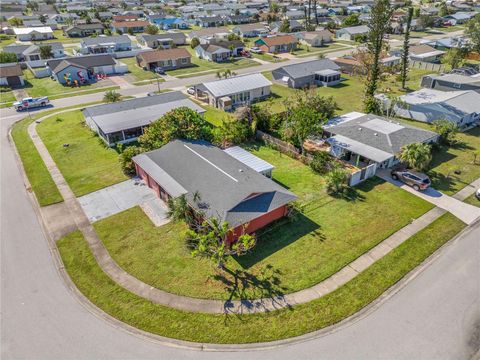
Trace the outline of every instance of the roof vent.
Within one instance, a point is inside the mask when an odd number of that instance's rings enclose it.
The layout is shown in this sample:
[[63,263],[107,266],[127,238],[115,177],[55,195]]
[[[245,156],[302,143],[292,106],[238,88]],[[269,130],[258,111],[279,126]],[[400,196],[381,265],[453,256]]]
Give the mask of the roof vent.
[[243,172],[243,169],[239,169],[239,172]]
[[378,133],[374,133],[374,136],[378,136]]
[[362,128],[360,127],[357,129],[360,131],[362,131]]

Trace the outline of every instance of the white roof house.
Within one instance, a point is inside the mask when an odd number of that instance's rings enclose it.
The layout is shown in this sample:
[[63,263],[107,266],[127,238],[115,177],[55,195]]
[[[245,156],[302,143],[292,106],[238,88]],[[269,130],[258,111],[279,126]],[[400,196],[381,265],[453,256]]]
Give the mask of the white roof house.
[[268,177],[271,177],[271,173],[274,168],[274,166],[262,159],[254,155],[250,152],[238,146],[233,146],[223,150],[228,154],[254,170],[257,172],[262,174]]
[[480,121],[480,94],[472,90],[458,91],[442,91],[431,89],[422,89],[399,97],[404,104],[396,105],[395,110],[397,115],[402,117],[430,123],[436,120],[444,119],[454,122],[460,127],[464,127]]
[[17,28],[13,28],[14,34],[18,37],[16,38],[21,41],[42,40],[51,39],[54,37],[52,27],[45,26],[43,27],[35,27]]
[[205,87],[213,96],[218,97],[228,96],[236,93],[250,91],[262,87],[271,86],[272,84],[269,80],[259,73],[254,74],[232,77],[225,79],[208,82],[203,84]]

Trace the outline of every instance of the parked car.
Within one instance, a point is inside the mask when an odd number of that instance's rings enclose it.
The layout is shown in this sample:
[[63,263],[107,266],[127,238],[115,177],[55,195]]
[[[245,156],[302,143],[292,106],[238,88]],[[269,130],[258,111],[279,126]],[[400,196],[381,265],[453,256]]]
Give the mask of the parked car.
[[253,53],[260,54],[264,52],[259,48],[257,47],[252,47],[251,49],[250,47],[250,52]]
[[191,95],[194,95],[195,93],[195,89],[193,87],[189,87],[187,90],[187,93]]
[[25,98],[20,101],[14,102],[13,105],[17,111],[20,111],[33,108],[40,107],[45,107],[48,103],[49,105],[49,101],[48,97],[41,97],[37,98],[27,97],[29,98]]
[[252,56],[250,52],[246,50],[242,50],[240,54],[242,57],[251,58]]
[[163,75],[165,74],[165,70],[161,67],[156,67],[155,70],[156,73],[159,74]]
[[475,197],[479,200],[480,200],[480,188],[478,189],[477,189],[475,193]]
[[414,188],[416,191],[425,190],[432,184],[428,176],[422,173],[416,172],[408,169],[402,168],[398,168],[391,171],[391,175],[394,180],[398,180],[403,182],[408,185]]

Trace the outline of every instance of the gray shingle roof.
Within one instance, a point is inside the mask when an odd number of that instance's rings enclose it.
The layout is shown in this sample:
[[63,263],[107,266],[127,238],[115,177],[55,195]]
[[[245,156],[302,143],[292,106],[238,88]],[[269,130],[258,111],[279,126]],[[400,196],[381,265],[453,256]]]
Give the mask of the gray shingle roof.
[[367,33],[369,30],[368,26],[364,25],[360,25],[360,26],[347,27],[339,30],[343,30],[353,35],[356,34],[360,34]]
[[111,55],[107,54],[100,55],[92,55],[84,56],[72,57],[61,59],[53,59],[47,61],[47,66],[55,73],[71,65],[72,65],[84,68],[94,67],[101,66],[114,65],[115,61]]
[[295,79],[311,75],[318,71],[329,69],[332,70],[338,70],[341,68],[335,63],[329,59],[317,59],[319,60],[314,60],[297,64],[288,65],[280,68],[282,70],[286,72],[291,78]]
[[83,38],[81,42],[87,46],[104,44],[109,43],[131,43],[131,42],[130,38],[126,35],[123,35],[119,36],[102,36],[90,38]]
[[166,39],[173,39],[171,40],[180,39],[184,40],[186,39],[186,35],[184,33],[180,32],[167,32],[169,33],[155,34],[156,35],[143,34],[138,37],[140,37],[144,39],[144,41],[150,41]]
[[[143,161],[148,158],[163,171],[159,171],[154,175],[162,177],[158,180],[160,186],[171,186],[181,194],[184,188],[187,192],[186,196],[190,205],[204,212],[207,218],[215,217],[221,221],[226,221],[232,226],[242,225],[266,213],[276,209],[296,199],[295,195],[271,180],[260,174],[220,149],[204,141],[175,140],[157,150],[136,156],[134,162]],[[194,192],[199,192],[201,199],[198,204],[193,201]]]
[[181,92],[178,91],[174,92],[169,92],[147,97],[132,99],[114,103],[95,106],[84,109],[83,113],[85,117],[90,117],[105,134],[114,132],[149,125],[169,111],[181,107],[188,107],[200,113],[206,112],[205,110],[190,100]]
[[375,115],[369,114],[348,119],[349,114],[342,116],[348,120],[338,122],[338,124],[325,126],[325,130],[333,134],[342,136],[360,143],[393,155],[398,153],[401,147],[412,143],[425,142],[437,136],[436,133],[411,126],[400,124]]

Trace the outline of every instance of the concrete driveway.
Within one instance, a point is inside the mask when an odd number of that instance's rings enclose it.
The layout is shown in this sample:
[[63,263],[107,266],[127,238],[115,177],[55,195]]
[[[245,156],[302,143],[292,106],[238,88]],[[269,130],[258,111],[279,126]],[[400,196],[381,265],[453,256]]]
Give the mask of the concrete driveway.
[[90,222],[94,222],[118,213],[138,205],[140,205],[144,211],[156,226],[158,226],[167,222],[167,208],[163,203],[145,183],[138,178],[134,178],[88,194],[78,198],[79,201]]
[[386,169],[379,169],[376,174],[377,176],[427,201],[449,212],[470,226],[476,219],[480,218],[480,208],[463,202],[452,197],[444,194],[432,188],[430,188],[424,191],[417,191],[402,182],[393,180],[390,175],[390,170]]

